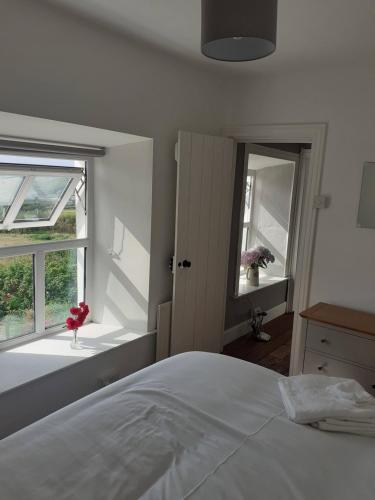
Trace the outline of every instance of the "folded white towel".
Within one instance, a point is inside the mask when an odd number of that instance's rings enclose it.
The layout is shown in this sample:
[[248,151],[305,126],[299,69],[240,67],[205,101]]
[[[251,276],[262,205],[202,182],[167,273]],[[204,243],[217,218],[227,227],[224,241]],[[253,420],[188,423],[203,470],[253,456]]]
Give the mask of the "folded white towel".
[[341,432],[372,437],[375,437],[375,424],[371,423],[350,421],[334,419],[326,419],[321,421],[317,422],[311,424],[312,426],[321,430],[333,432]]
[[361,422],[375,422],[375,398],[366,392],[359,383],[353,380],[319,375],[301,375],[280,379],[278,383],[282,398],[288,417],[295,422],[305,424],[322,421],[328,418]]
[[322,421],[321,421],[328,425],[334,425],[338,427],[348,428],[352,428],[354,429],[359,427],[361,428],[365,428],[369,430],[375,431],[375,424],[374,420],[362,421],[349,420],[337,419],[328,418]]

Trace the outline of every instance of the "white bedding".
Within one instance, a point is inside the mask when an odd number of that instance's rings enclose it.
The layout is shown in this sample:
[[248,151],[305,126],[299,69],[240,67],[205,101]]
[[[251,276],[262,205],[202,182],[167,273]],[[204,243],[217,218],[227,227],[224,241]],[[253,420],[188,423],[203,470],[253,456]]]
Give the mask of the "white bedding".
[[221,355],[202,353],[186,353],[154,365],[89,396],[13,435],[0,442],[0,500],[108,500],[157,499],[174,500],[182,498],[209,500],[231,499],[278,500],[373,500],[375,496],[375,439],[327,433],[291,422],[285,417],[277,385],[278,375],[266,369]]

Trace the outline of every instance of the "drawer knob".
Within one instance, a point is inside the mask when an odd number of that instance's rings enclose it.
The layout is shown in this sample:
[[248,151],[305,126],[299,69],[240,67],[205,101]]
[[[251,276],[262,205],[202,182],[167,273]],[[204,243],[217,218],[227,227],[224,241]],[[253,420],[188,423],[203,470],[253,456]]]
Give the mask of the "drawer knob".
[[321,365],[320,365],[317,367],[319,371],[323,371],[325,369],[326,365],[326,363],[325,363]]
[[328,343],[327,339],[321,339],[321,343],[325,344]]

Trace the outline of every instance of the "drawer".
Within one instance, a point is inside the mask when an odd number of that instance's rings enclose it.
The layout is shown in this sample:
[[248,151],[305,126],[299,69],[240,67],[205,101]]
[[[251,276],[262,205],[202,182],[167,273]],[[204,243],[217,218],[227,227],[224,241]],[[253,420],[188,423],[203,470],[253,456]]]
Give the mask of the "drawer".
[[336,360],[315,352],[311,352],[306,349],[305,354],[303,373],[323,374],[324,375],[338,377],[351,378],[356,380],[364,387],[366,391],[375,396],[375,371],[370,370],[347,363],[343,361]]
[[309,322],[307,329],[306,345],[307,349],[315,350],[336,357],[366,366],[375,370],[375,339],[371,340],[366,338],[336,330],[331,328],[325,327]]

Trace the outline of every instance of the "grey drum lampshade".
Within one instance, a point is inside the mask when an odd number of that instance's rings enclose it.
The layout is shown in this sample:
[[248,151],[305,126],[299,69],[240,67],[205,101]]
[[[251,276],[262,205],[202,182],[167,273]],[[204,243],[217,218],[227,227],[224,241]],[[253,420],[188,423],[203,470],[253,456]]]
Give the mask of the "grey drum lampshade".
[[202,25],[201,48],[203,54],[210,58],[226,61],[248,61],[262,58],[274,52],[276,48],[277,14],[277,0],[202,0]]

